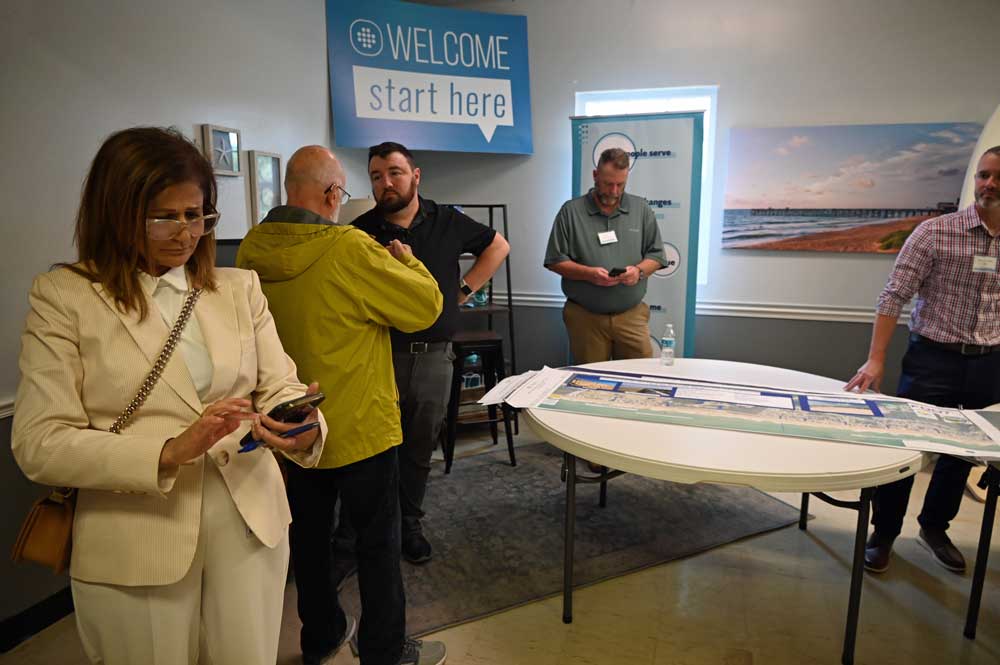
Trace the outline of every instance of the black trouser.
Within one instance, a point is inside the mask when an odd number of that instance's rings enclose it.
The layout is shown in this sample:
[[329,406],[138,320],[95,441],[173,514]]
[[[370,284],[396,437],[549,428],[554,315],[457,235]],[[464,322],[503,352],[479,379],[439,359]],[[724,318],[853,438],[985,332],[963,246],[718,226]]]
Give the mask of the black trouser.
[[306,469],[288,463],[288,493],[293,519],[290,530],[291,555],[298,593],[298,612],[303,625],[299,643],[304,654],[321,657],[333,649],[344,634],[347,624],[332,577],[333,554],[330,547],[337,497],[358,533],[356,546],[362,614],[358,637],[361,662],[365,665],[396,665],[399,661],[405,636],[405,598],[400,568],[400,536],[397,451],[395,447],[370,458],[337,469]]
[[400,502],[403,531],[407,533],[421,530],[420,520],[425,516],[422,507],[433,454],[444,432],[455,356],[449,343],[444,349],[421,354],[393,353],[393,359],[396,382],[399,393],[403,442],[399,449],[400,479]]
[[[393,360],[395,377],[399,394],[403,442],[399,449],[399,467],[400,471],[399,494],[402,533],[421,532],[422,506],[431,465],[431,457],[443,434],[453,371],[454,354],[449,343],[442,348],[418,354],[393,352]],[[342,509],[334,541],[336,550],[341,553],[350,553],[353,547],[354,533],[349,518]]]
[[[984,355],[968,356],[912,339],[904,356],[898,392],[899,396],[939,406],[978,409],[1000,402],[1000,352]],[[918,520],[922,527],[932,530],[946,530],[958,513],[971,464],[962,459],[942,454],[936,463]],[[872,522],[879,539],[892,540],[900,534],[913,482],[913,476],[875,489]]]

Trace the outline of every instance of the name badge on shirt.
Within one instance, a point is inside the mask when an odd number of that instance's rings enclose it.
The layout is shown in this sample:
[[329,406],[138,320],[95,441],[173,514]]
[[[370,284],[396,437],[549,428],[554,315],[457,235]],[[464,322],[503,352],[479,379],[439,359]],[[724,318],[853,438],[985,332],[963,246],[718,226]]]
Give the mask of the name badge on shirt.
[[993,256],[975,255],[973,258],[973,265],[972,269],[974,273],[997,273],[998,267],[998,258]]
[[601,245],[605,245],[614,243],[618,242],[618,239],[615,230],[610,230],[605,232],[598,232],[598,238]]

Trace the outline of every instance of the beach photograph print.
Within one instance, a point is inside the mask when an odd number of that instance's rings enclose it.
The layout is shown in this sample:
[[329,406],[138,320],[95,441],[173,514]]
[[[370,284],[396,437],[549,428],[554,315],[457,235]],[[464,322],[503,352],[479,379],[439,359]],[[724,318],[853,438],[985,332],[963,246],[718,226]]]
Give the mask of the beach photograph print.
[[729,167],[723,224],[722,249],[741,249],[840,252],[897,253],[913,229],[923,220],[956,211],[968,163],[983,126],[975,123],[935,123],[929,124],[853,125],[780,128],[737,128],[731,129]]

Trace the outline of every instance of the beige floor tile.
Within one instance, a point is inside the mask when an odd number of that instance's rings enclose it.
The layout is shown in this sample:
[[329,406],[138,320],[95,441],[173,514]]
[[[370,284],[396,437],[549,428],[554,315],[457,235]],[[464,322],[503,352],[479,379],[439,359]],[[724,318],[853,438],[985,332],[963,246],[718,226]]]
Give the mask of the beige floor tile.
[[696,637],[701,641],[710,643],[718,640],[720,636],[726,636],[726,641],[741,642],[748,638],[747,613],[749,609],[744,587],[745,577],[742,572],[723,569],[714,570],[684,562],[677,562],[660,567],[664,577],[664,605],[660,617],[658,635],[659,639],[670,641],[679,635],[688,641]]
[[77,633],[74,615],[70,615],[55,623],[44,631],[18,646],[10,652],[0,656],[0,665],[34,665],[34,663],[59,663],[59,665],[86,665],[89,661],[84,652]]
[[673,640],[659,640],[652,665],[753,665],[760,662],[753,651],[745,647],[730,645],[719,639],[711,640],[697,637],[690,639],[679,637]]

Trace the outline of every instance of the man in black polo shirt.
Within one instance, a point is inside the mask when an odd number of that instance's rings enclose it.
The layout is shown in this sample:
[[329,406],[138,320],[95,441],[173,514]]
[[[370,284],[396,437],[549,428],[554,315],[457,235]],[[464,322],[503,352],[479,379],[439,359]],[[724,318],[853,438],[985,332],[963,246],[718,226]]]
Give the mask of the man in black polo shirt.
[[[397,143],[385,142],[369,149],[369,171],[376,207],[352,222],[385,246],[395,239],[407,245],[437,280],[444,299],[443,312],[431,327],[415,333],[404,333],[391,329],[393,361],[400,402],[403,438],[399,453],[403,557],[412,563],[423,563],[431,558],[432,547],[421,531],[422,506],[432,453],[438,442],[446,416],[454,358],[450,340],[457,327],[460,305],[492,277],[509,252],[509,246],[502,235],[449,206],[441,206],[417,195],[421,174],[407,148]],[[478,257],[463,277],[460,272],[459,255],[470,253]]]

